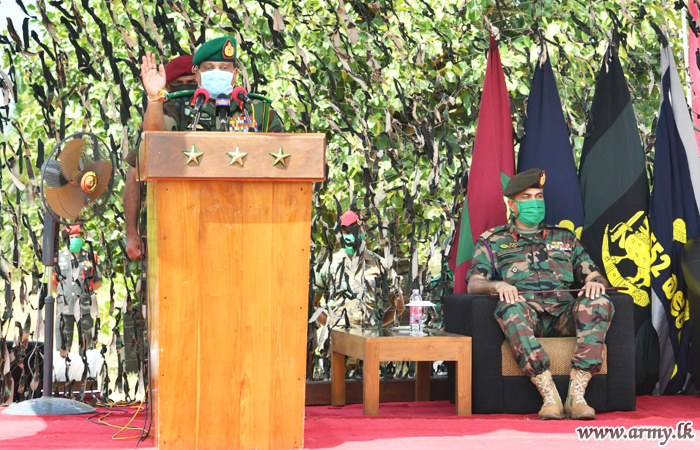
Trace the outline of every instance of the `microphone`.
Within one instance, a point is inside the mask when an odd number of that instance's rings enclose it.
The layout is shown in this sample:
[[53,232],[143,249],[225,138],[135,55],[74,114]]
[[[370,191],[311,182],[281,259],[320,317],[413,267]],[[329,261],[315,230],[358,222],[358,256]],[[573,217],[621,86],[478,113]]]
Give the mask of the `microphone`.
[[210,99],[210,94],[206,89],[202,88],[198,88],[194,93],[190,106],[194,106],[195,110],[200,110],[203,104]]
[[231,95],[233,99],[237,101],[243,110],[243,103],[250,103],[250,99],[249,99],[247,90],[243,87],[237,86],[233,90]]
[[254,131],[253,124],[250,115],[248,111],[243,105],[251,102],[247,94],[247,90],[243,87],[237,86],[233,90],[231,95],[233,99],[239,103],[239,106],[245,117],[248,125],[248,131]]
[[220,94],[216,100],[216,114],[218,118],[219,122],[219,131],[227,131],[227,127],[228,115],[230,108],[231,101],[229,97],[225,94]]
[[209,92],[203,88],[198,88],[195,92],[190,106],[194,106],[193,117],[193,121],[191,127],[191,131],[196,131],[197,126],[203,104],[209,100],[210,96]]

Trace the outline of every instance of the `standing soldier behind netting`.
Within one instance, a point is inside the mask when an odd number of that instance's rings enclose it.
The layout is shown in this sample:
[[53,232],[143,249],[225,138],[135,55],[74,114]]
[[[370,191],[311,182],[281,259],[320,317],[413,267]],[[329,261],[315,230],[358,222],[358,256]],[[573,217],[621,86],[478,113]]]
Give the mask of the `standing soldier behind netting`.
[[[394,321],[394,309],[401,313],[404,309],[401,279],[391,267],[387,268],[384,259],[368,249],[365,241],[366,226],[355,211],[349,210],[340,217],[343,248],[334,253],[330,259],[326,261],[315,277],[315,311],[313,318],[318,325],[313,378],[321,378],[328,369],[328,341],[332,329],[336,327],[345,327],[355,329],[377,329]],[[357,359],[347,358],[346,376],[358,376],[359,365]],[[323,366],[319,363],[321,359],[325,359]]]
[[54,292],[56,292],[56,323],[55,330],[56,348],[60,349],[62,356],[70,352],[74,335],[74,329],[77,325],[79,336],[81,353],[93,348],[94,344],[92,338],[94,321],[99,315],[95,291],[101,286],[102,281],[98,258],[93,253],[91,249],[86,249],[80,225],[69,226],[67,232],[69,239],[68,249],[63,249],[59,254],[57,270],[54,274]]

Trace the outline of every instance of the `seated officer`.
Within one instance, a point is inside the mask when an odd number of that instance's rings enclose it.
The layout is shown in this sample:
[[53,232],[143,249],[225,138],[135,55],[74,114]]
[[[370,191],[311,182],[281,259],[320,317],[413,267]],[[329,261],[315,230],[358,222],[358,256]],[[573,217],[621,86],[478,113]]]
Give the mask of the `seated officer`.
[[[614,311],[613,305],[605,294],[606,282],[575,235],[568,229],[541,223],[545,215],[545,204],[542,187],[545,181],[545,172],[539,169],[531,169],[513,176],[504,190],[512,216],[510,223],[488,230],[479,237],[468,276],[468,292],[472,294],[486,294],[497,291],[500,300],[495,310],[495,317],[502,329],[520,367],[531,379],[543,397],[543,405],[539,413],[539,419],[561,419],[565,416],[575,419],[595,419],[595,411],[587,405],[584,395],[589,379],[601,370],[603,345]],[[550,359],[538,341],[536,337],[577,336],[577,345],[572,361],[568,396],[563,406],[549,370]],[[576,283],[584,288],[576,297],[567,291],[547,294],[522,294],[518,291],[544,291],[569,289]]]

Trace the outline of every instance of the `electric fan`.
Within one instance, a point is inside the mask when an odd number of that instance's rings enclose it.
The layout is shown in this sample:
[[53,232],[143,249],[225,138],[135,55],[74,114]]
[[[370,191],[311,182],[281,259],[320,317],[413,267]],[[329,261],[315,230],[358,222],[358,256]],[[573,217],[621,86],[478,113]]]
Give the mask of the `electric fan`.
[[4,411],[8,414],[21,415],[66,415],[91,413],[96,410],[88,405],[74,400],[52,397],[52,383],[54,324],[54,299],[51,288],[54,267],[58,260],[58,250],[59,224],[69,225],[85,223],[101,212],[107,204],[112,192],[114,169],[113,159],[104,141],[90,133],[77,133],[67,137],[56,144],[42,168],[41,175],[41,194],[46,213],[44,217],[44,230],[42,240],[42,263],[45,267],[45,282],[47,286],[45,304],[43,391],[42,397],[13,404]]

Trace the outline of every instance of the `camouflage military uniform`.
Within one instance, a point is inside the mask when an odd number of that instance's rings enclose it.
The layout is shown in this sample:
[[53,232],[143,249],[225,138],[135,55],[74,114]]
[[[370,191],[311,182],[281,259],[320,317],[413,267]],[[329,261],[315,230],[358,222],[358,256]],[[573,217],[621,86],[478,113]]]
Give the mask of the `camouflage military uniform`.
[[[81,318],[77,329],[84,334],[90,332],[94,324],[94,315],[97,311],[96,301],[92,297],[94,292],[93,287],[94,283],[101,281],[101,276],[97,261],[92,262],[87,251],[82,250],[75,256],[69,251],[64,249],[59,253],[58,265],[62,279],[57,283],[56,313],[57,322],[55,328],[57,349],[61,349],[64,345],[69,352],[72,344],[76,316]],[[92,339],[87,339],[89,347]],[[63,329],[61,325],[61,317],[63,321]]]
[[[255,94],[251,94],[251,103],[245,106],[253,122],[253,130],[249,129],[245,115],[240,108],[238,102],[232,101],[229,114],[229,132],[283,132],[284,128],[281,118],[270,106],[270,102]],[[166,100],[163,105],[163,109],[166,131],[189,131],[193,118],[190,96],[182,96]],[[215,100],[211,100],[202,106],[197,131],[216,131],[220,128],[216,112]],[[124,160],[130,165],[136,168],[137,153],[131,149]]]
[[[373,252],[366,250],[357,257],[351,258],[343,248],[334,253],[330,261],[326,261],[321,270],[316,275],[316,295],[321,296],[325,294],[325,303],[322,304],[329,316],[329,325],[334,326],[336,322],[342,318],[345,310],[351,328],[359,328],[368,327],[376,329],[383,320],[383,312],[390,304],[390,298],[399,291],[399,278],[393,269],[384,269],[384,260]],[[383,279],[386,275],[386,287]]]
[[[324,359],[324,365],[330,368],[328,356],[325,351],[332,327],[347,325],[355,329],[369,328],[376,329],[380,327],[383,319],[384,312],[391,304],[391,300],[400,294],[400,278],[393,269],[385,269],[385,261],[373,252],[366,250],[356,257],[351,258],[344,248],[333,254],[331,260],[326,262],[315,276],[315,296],[324,298],[319,307],[325,312],[328,318],[325,324],[317,329],[317,346],[313,363],[314,379],[323,378],[320,362]],[[346,376],[350,377],[360,375],[360,362],[354,358],[346,358]],[[398,377],[406,372],[408,367],[394,365]]]
[[[251,127],[238,103],[232,100],[229,113],[229,132],[283,132],[283,124],[279,116],[271,107],[269,102],[254,94],[251,94],[251,102],[245,105],[253,123]],[[189,107],[189,101],[178,99],[173,99],[164,103],[164,111],[166,130],[171,131],[186,131],[190,129],[193,117],[192,111],[193,107]],[[219,131],[219,121],[216,115],[215,99],[210,99],[201,109],[197,131]]]
[[[605,336],[614,313],[613,305],[605,295],[595,299],[574,296],[570,293],[552,294],[524,294],[526,301],[513,304],[499,301],[494,314],[505,335],[522,370],[531,378],[549,369],[549,358],[535,337],[577,336],[577,349],[572,358],[573,368],[594,373],[599,372],[602,364],[602,353]],[[572,232],[565,228],[541,224],[536,234],[530,238],[523,236],[512,223],[494,228],[481,235],[477,243],[468,278],[475,274],[483,275],[487,280],[501,279],[521,290],[543,290],[569,289],[575,283],[582,284],[588,275],[598,270],[581,244]]]

